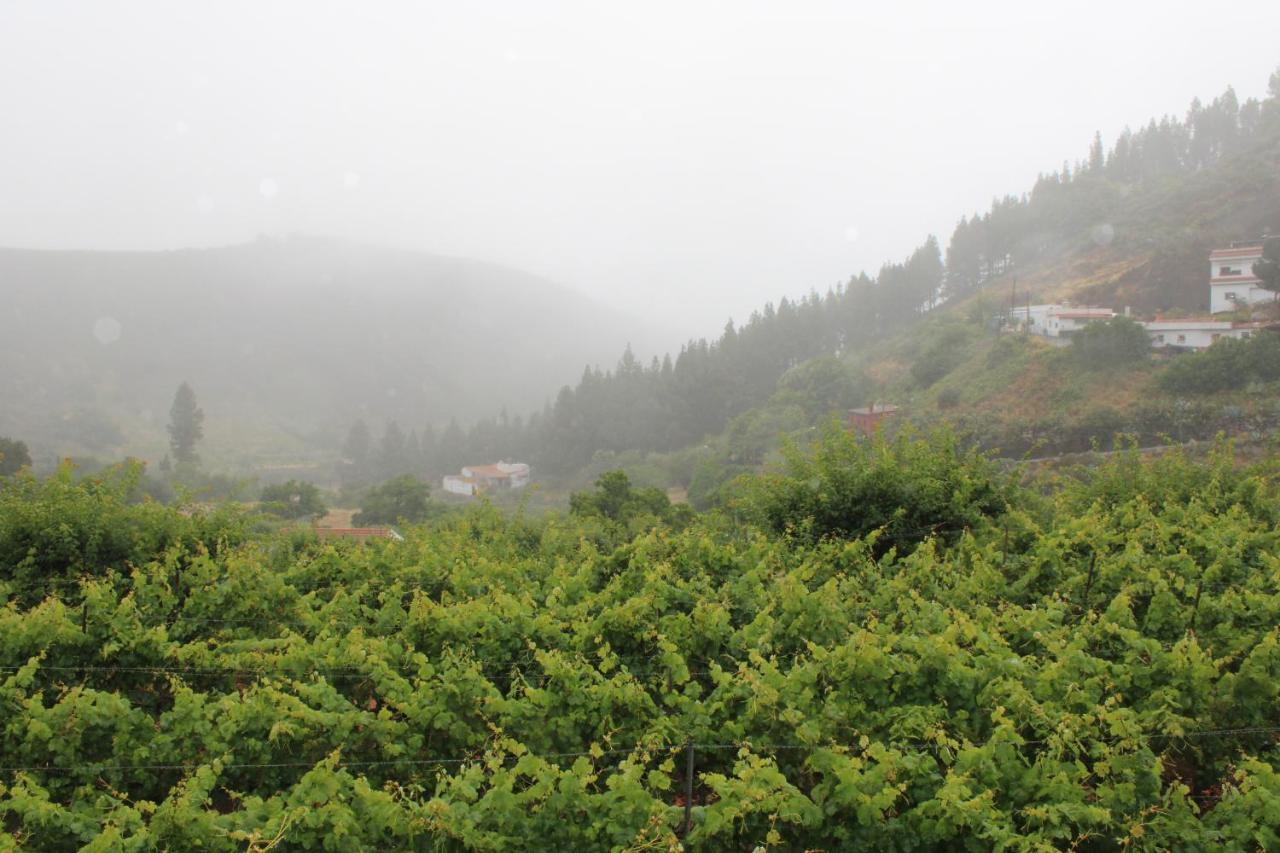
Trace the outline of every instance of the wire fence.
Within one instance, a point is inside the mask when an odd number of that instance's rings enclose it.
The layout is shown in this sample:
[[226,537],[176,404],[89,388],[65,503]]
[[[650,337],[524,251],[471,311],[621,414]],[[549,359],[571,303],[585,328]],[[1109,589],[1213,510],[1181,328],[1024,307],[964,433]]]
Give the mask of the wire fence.
[[[960,751],[967,749],[980,749],[997,742],[1019,747],[1065,743],[1068,737],[1027,739],[1016,737],[972,741],[943,738],[927,741],[879,740],[868,738],[867,743],[788,744],[762,743],[749,740],[725,742],[703,742],[689,741],[662,744],[642,741],[626,747],[605,747],[591,745],[577,751],[496,755],[482,752],[459,757],[419,759],[336,760],[331,764],[336,768],[419,767],[512,762],[526,756],[545,761],[656,753],[746,751],[752,754],[792,752],[816,753],[823,750],[839,754],[863,754],[873,746],[900,752]],[[223,770],[249,770],[314,768],[326,763],[329,759],[252,763],[222,762],[211,757],[180,763],[134,764],[15,765],[0,766],[0,772],[13,773],[152,772],[177,771],[188,772],[217,764]],[[1111,745],[1125,741],[1140,743],[1156,741],[1191,741],[1204,738],[1241,739],[1280,734],[1280,726],[1250,726],[1200,730],[1177,733],[1147,733],[1088,738],[1069,733],[1073,739]]]

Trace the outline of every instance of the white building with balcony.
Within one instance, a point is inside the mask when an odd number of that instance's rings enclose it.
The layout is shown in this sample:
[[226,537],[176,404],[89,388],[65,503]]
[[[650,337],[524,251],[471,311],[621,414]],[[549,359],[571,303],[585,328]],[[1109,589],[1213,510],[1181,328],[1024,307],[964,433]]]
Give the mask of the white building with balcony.
[[1261,241],[1234,242],[1227,248],[1212,250],[1210,257],[1210,311],[1214,314],[1225,313],[1247,308],[1254,304],[1276,300],[1276,294],[1261,287],[1261,283],[1253,271],[1253,265],[1263,257],[1263,245]]

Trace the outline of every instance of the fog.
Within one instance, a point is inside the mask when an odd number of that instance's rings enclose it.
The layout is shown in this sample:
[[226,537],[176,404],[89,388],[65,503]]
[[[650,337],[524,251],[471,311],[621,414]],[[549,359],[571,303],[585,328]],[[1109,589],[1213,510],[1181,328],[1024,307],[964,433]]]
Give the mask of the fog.
[[1210,97],[1234,83],[1242,97],[1260,94],[1277,57],[1258,36],[1280,31],[1280,6],[1272,2],[1157,4],[1083,3],[1034,9],[1022,4],[678,3],[546,3],[430,4],[278,2],[15,3],[0,7],[0,245],[43,248],[158,249],[223,245],[267,235],[327,235],[496,262],[548,277],[678,335],[712,333],[770,300],[823,288],[906,255],[930,231],[945,240],[959,215],[986,207],[994,194],[1025,191],[1038,173],[1082,156],[1096,129],[1109,141],[1124,127],[1166,112],[1182,114],[1192,93]]

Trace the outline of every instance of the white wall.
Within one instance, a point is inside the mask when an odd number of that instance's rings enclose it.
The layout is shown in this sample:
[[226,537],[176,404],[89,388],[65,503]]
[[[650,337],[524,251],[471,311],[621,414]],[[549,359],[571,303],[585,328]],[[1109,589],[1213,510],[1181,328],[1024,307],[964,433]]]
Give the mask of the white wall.
[[442,487],[445,491],[450,493],[469,496],[474,494],[474,485],[461,477],[454,475],[448,475],[443,478],[442,483]]
[[1272,301],[1277,295],[1272,292],[1248,283],[1232,283],[1234,284],[1211,285],[1211,300],[1210,309],[1212,313],[1232,312],[1243,306]]
[[1188,324],[1182,324],[1153,322],[1145,325],[1153,347],[1157,348],[1172,347],[1182,347],[1196,349],[1206,349],[1219,339],[1236,338],[1245,338],[1251,335],[1252,329],[1230,328],[1228,324],[1202,324],[1198,327]]

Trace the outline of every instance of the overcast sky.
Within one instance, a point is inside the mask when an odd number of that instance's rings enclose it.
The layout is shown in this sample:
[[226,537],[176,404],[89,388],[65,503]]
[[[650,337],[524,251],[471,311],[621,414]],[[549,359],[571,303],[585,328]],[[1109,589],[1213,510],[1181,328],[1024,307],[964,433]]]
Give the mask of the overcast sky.
[[1027,190],[1037,173],[1084,156],[1095,128],[1110,142],[1121,128],[1167,112],[1182,114],[1193,94],[1208,100],[1232,83],[1241,97],[1260,96],[1279,58],[1280,2],[1033,3],[607,2],[348,3],[5,0],[0,7],[0,245],[59,248],[171,248],[240,242],[260,234],[329,234],[496,261],[539,273],[681,333],[711,334],[769,300],[819,289],[906,254],[931,231],[945,241],[959,215],[986,206],[994,194]]

